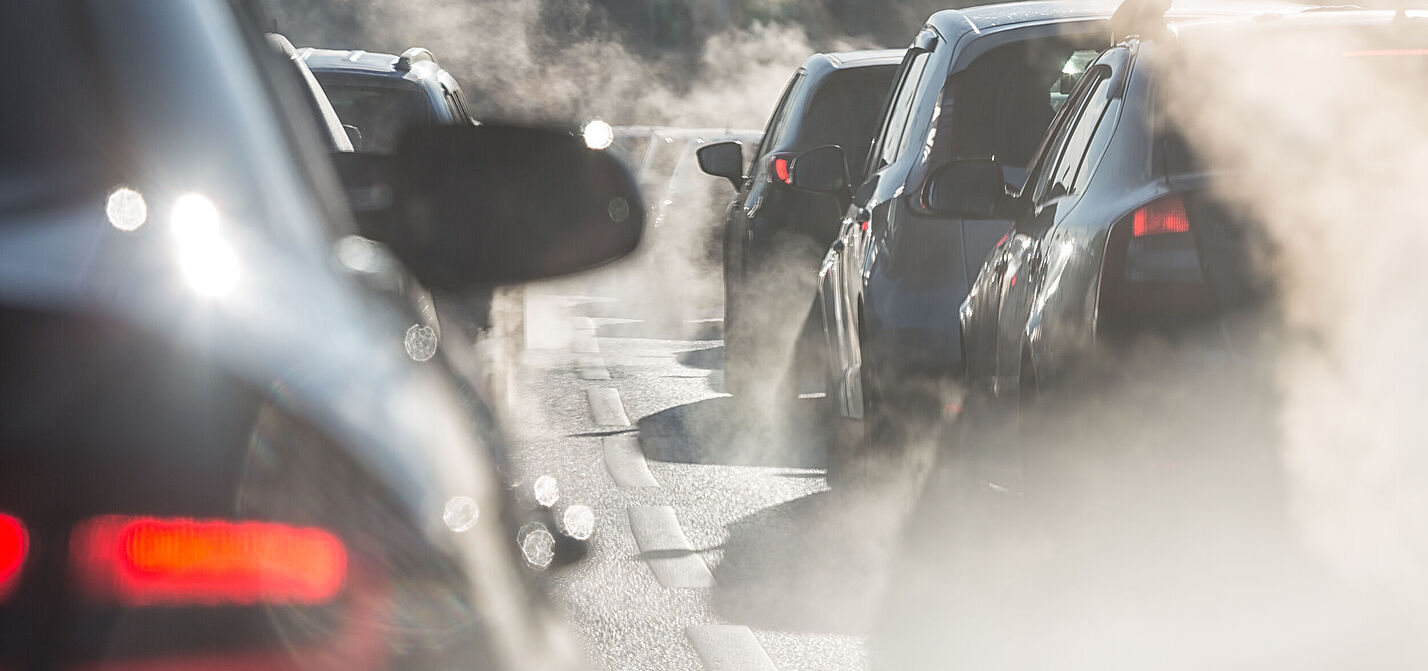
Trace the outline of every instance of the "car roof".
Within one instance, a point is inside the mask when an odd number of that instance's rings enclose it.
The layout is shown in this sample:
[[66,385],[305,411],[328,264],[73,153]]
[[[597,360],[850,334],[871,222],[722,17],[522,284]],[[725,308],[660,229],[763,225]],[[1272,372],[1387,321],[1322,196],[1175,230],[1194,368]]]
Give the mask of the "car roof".
[[865,50],[816,54],[815,57],[821,57],[825,59],[836,69],[854,68],[885,65],[896,65],[900,63],[905,53],[904,49],[882,49],[880,50]]
[[298,56],[307,63],[310,68],[316,71],[347,71],[367,73],[388,73],[394,76],[404,76],[406,72],[396,70],[395,65],[398,59],[397,55],[357,50],[340,50],[305,47],[298,50]]
[[[444,72],[428,51],[420,48],[410,49],[401,56],[363,50],[342,50],[305,47],[297,50],[297,57],[302,59],[313,72],[389,76],[393,78],[420,80],[427,76]],[[419,53],[422,57],[407,57]]]
[[[979,33],[1026,24],[1037,24],[1107,18],[1122,4],[1120,0],[1036,0],[1028,2],[1018,2],[971,7],[959,10],[943,10],[932,15],[927,22],[948,40],[967,32]],[[1182,0],[1172,5],[1166,16],[1172,20],[1202,17],[1264,14],[1286,14],[1302,10],[1305,5],[1274,0]]]
[[[1253,20],[1249,17],[1222,18],[1218,20],[1208,18],[1190,22],[1178,23],[1175,27],[1177,36],[1183,37],[1220,32],[1227,30],[1269,30],[1306,28],[1304,29],[1363,26],[1387,25],[1395,20],[1395,12],[1391,10],[1370,10],[1354,7],[1304,8],[1297,12],[1277,15],[1271,20]],[[1405,18],[1422,20],[1428,17],[1428,12],[1421,10],[1406,10]]]

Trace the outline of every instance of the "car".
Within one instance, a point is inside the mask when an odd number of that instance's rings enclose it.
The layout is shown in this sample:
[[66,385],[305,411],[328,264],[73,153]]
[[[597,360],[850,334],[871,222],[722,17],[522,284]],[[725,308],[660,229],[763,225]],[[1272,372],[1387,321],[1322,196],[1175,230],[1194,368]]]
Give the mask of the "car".
[[[1421,95],[1428,73],[1428,28],[1421,13],[1290,6],[1260,14],[1167,22],[1154,2],[1127,2],[1112,46],[1095,58],[1041,142],[1024,185],[1008,193],[1000,165],[985,157],[953,162],[931,176],[930,205],[943,212],[999,213],[1015,223],[984,262],[960,311],[967,365],[967,400],[938,456],[943,460],[914,508],[873,647],[890,668],[950,667],[1011,668],[1265,667],[1422,666],[1425,651],[1392,591],[1407,590],[1408,573],[1366,567],[1409,538],[1409,514],[1374,506],[1360,515],[1336,510],[1347,500],[1399,500],[1418,485],[1403,451],[1417,436],[1391,428],[1416,419],[1415,355],[1385,343],[1402,315],[1416,315],[1416,259],[1421,230],[1420,203]],[[1380,463],[1392,479],[1363,475],[1362,463]],[[1371,393],[1357,380],[1385,380],[1384,388]]]
[[[408,127],[476,123],[469,110],[466,96],[456,79],[439,64],[428,48],[412,47],[397,55],[361,50],[329,49],[305,47],[296,50],[297,57],[309,68],[353,138],[356,152],[385,154],[393,152],[397,140]],[[402,289],[418,307],[422,319],[410,326],[409,340],[422,351],[434,351],[442,337],[437,301],[419,284],[405,282]],[[492,288],[469,292],[459,302],[451,297],[440,297],[443,303],[452,301],[453,312],[461,314],[464,324],[447,323],[448,327],[464,326],[471,334],[486,332],[495,327],[493,314],[496,291]],[[365,207],[363,193],[354,193],[356,208]]]
[[[1361,83],[1354,99],[1364,105],[1384,98],[1373,82],[1422,80],[1419,49],[1428,35],[1411,21],[1398,28],[1389,12],[1295,9],[1239,19],[1179,23],[1174,32],[1142,30],[1099,55],[1046,137],[1025,186],[1009,197],[995,181],[996,161],[972,160],[950,164],[934,180],[934,206],[952,211],[981,208],[1010,213],[1014,227],[990,252],[958,314],[965,338],[967,405],[961,449],[980,455],[981,480],[1015,492],[1035,489],[1033,473],[1051,474],[1055,467],[1036,464],[1048,456],[1022,428],[1047,414],[1038,408],[1051,395],[1092,400],[1126,384],[1124,368],[1154,343],[1171,354],[1151,358],[1158,377],[1174,388],[1213,369],[1242,380],[1264,372],[1266,336],[1276,328],[1270,316],[1278,298],[1273,246],[1256,210],[1226,197],[1222,181],[1245,167],[1228,164],[1179,128],[1161,89],[1173,89],[1179,81],[1165,64],[1182,61],[1183,45],[1216,38],[1229,43],[1262,44],[1277,36],[1303,35],[1327,46],[1301,59],[1269,58],[1264,50],[1235,67],[1269,82],[1311,68],[1348,35],[1375,45],[1375,58],[1358,58]],[[1259,110],[1272,118],[1298,115],[1306,100],[1286,98]],[[1219,129],[1217,141],[1253,144],[1253,137],[1238,128]],[[1329,168],[1329,180],[1355,185],[1353,173]],[[985,432],[1005,426],[1006,440],[985,441]],[[952,180],[981,186],[936,191]],[[1346,51],[1327,67],[1355,61],[1354,52]],[[1151,400],[1142,398],[1142,412],[1152,413]],[[1281,173],[1298,166],[1276,165]],[[1182,400],[1176,414],[1189,412]],[[1379,113],[1397,109],[1384,103]]]
[[[827,375],[834,409],[845,422],[828,460],[831,473],[873,454],[889,456],[923,430],[938,425],[944,413],[955,414],[960,402],[960,382],[964,366],[963,339],[957,312],[987,254],[1010,229],[1010,221],[994,213],[940,213],[927,205],[934,174],[955,159],[996,157],[1005,182],[1018,186],[1041,137],[1089,60],[1109,43],[1112,5],[1096,3],[1029,2],[980,6],[934,13],[907,51],[863,170],[867,177],[853,189],[852,204],[818,271],[818,299],[828,351]],[[852,156],[826,146],[793,157],[789,174],[794,187],[834,193],[849,189],[845,165]],[[1172,17],[1248,13],[1254,5],[1187,3],[1172,10]]]
[[[757,386],[767,393],[782,387],[784,397],[801,389],[802,378],[813,377],[811,392],[821,392],[823,335],[813,328],[813,272],[838,230],[838,222],[847,202],[846,194],[823,194],[792,189],[786,181],[790,157],[826,143],[843,147],[850,154],[861,155],[871,143],[878,115],[902,55],[897,49],[813,54],[792,75],[755,150],[747,176],[742,143],[711,143],[698,151],[701,168],[707,173],[729,180],[736,192],[724,218],[723,235],[725,360],[724,389],[738,396],[750,393]],[[811,367],[814,375],[800,375],[801,370]]]
[[[401,328],[400,336],[410,355],[419,360],[429,360],[440,348],[442,332],[435,303],[429,291],[406,272],[399,270],[399,264],[393,264],[394,272],[381,275],[364,276],[370,287],[379,291],[390,292],[410,309],[411,322]],[[348,153],[356,151],[351,139],[361,136],[355,126],[343,125],[323,88],[291,42],[281,34],[269,33],[268,38],[271,44],[288,59],[301,79],[299,86],[304,92],[310,115],[317,123],[319,136],[327,141],[327,150],[332,153]]]
[[[531,567],[554,562],[551,528],[522,528],[495,471],[491,444],[503,441],[486,407],[462,396],[454,374],[440,359],[418,364],[391,333],[408,319],[398,301],[364,286],[361,275],[388,273],[392,257],[434,291],[558,274],[604,263],[636,247],[644,213],[631,175],[614,157],[588,148],[575,131],[487,125],[416,129],[387,157],[328,151],[292,69],[265,39],[258,4],[235,0],[192,3],[11,3],[0,9],[4,54],[14,59],[45,53],[45,67],[18,72],[2,85],[14,100],[0,115],[0,290],[5,368],[0,394],[0,666],[18,668],[574,668],[577,646],[540,596]],[[369,174],[386,170],[393,210],[380,240],[357,236],[333,162],[371,162]],[[488,228],[517,217],[529,225],[491,237]]]
[[423,47],[412,47],[397,55],[355,50],[342,50],[305,47],[297,50],[299,57],[310,69],[327,94],[339,118],[356,129],[360,140],[356,143],[358,151],[377,153],[392,152],[403,131],[412,125],[467,124],[474,122],[464,93],[455,78],[439,65],[431,52]]

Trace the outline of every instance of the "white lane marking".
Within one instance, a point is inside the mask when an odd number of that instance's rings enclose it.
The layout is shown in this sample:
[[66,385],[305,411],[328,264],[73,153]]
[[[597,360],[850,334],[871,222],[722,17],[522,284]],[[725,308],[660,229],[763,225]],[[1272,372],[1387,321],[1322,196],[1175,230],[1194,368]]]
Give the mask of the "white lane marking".
[[637,544],[646,562],[660,584],[670,588],[709,588],[715,585],[714,577],[701,556],[695,553],[692,546],[680,527],[673,509],[667,506],[630,506],[628,510],[629,522]]
[[610,380],[611,376],[602,358],[598,356],[588,355],[582,355],[577,358],[577,365],[579,377],[585,380]]
[[695,651],[702,661],[704,669],[711,671],[777,671],[776,667],[748,627],[740,625],[703,624],[686,627],[686,635]]
[[586,390],[592,416],[597,425],[606,426],[630,426],[631,422],[626,414],[617,389],[611,388],[591,388]]
[[636,436],[626,434],[602,437],[605,467],[618,487],[629,488],[654,488],[660,486],[652,474],[640,447]]

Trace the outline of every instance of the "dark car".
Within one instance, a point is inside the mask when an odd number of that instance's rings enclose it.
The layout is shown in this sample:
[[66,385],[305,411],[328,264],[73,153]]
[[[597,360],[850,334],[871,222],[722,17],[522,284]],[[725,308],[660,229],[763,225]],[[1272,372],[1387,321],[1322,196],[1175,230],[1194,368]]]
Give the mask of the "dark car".
[[[1178,356],[1154,356],[1158,379],[1182,381],[1201,376],[1211,363],[1246,374],[1262,356],[1261,343],[1274,326],[1270,313],[1276,294],[1274,248],[1254,210],[1223,198],[1227,179],[1253,184],[1270,164],[1296,186],[1308,178],[1288,153],[1247,165],[1221,158],[1180,130],[1165,92],[1185,85],[1166,64],[1182,63],[1184,47],[1216,37],[1223,43],[1263,44],[1286,34],[1325,46],[1309,54],[1288,53],[1239,64],[1240,74],[1271,81],[1307,71],[1323,73],[1325,90],[1353,91],[1353,103],[1393,119],[1382,85],[1423,82],[1422,46],[1428,38],[1420,19],[1393,22],[1391,12],[1311,11],[1180,25],[1156,39],[1127,39],[1098,56],[1046,138],[1026,184],[1013,198],[992,182],[994,161],[966,161],[948,167],[984,187],[946,193],[950,210],[992,207],[1015,215],[1013,228],[990,253],[959,313],[965,340],[968,425],[979,427],[1024,419],[1033,400],[1053,390],[1059,396],[1094,397],[1101,383],[1117,385],[1121,368],[1155,342]],[[1020,489],[1025,470],[1040,452],[1016,435],[1006,454],[986,460],[986,479],[1006,478],[1000,485]],[[1321,180],[1353,186],[1363,181],[1351,168],[1329,164]],[[1253,146],[1255,130],[1218,128],[1215,141]],[[1261,113],[1293,118],[1307,101],[1287,96]],[[1334,48],[1346,35],[1371,45],[1363,54]],[[1305,202],[1325,196],[1325,189],[1305,189]],[[1358,81],[1345,81],[1344,64],[1354,65]],[[1273,117],[1255,126],[1275,127]],[[1391,159],[1385,152],[1373,164]]]
[[322,86],[342,122],[356,127],[361,139],[355,143],[358,151],[376,153],[391,152],[405,129],[416,125],[465,124],[473,122],[463,91],[457,81],[438,64],[429,50],[415,46],[396,56],[359,50],[336,50],[307,47],[298,50],[299,57],[306,63]]
[[[963,370],[963,341],[957,311],[986,255],[1008,231],[1011,222],[993,211],[941,212],[931,200],[942,188],[964,188],[957,175],[944,167],[957,159],[996,157],[1005,182],[1019,186],[1045,129],[1064,102],[1084,67],[1110,41],[1109,20],[1114,4],[1037,2],[983,6],[935,13],[908,49],[865,168],[868,177],[856,188],[849,212],[819,271],[819,299],[828,346],[828,370],[834,406],[843,417],[865,421],[847,444],[841,440],[829,463],[836,470],[872,436],[888,444],[902,444],[901,431],[927,425],[956,402],[956,386]],[[791,177],[797,187],[827,190],[841,190],[842,151],[815,150],[793,159]],[[1192,4],[1173,10],[1176,17],[1252,11],[1233,4]]]
[[[923,188],[931,171],[958,156],[1002,156],[1009,182],[1019,180],[1034,148],[1083,64],[1109,41],[1109,7],[1096,4],[1040,2],[985,6],[935,13],[906,51],[869,153],[818,150],[793,158],[791,179],[800,187],[840,191],[842,166],[851,161],[866,178],[856,180],[852,203],[817,272],[819,316],[827,344],[828,395],[841,417],[868,421],[876,432],[935,415],[942,382],[960,372],[961,348],[955,313],[976,266],[1010,223],[992,218],[940,216],[926,208]],[[864,440],[860,435],[830,453],[830,471],[837,471]],[[833,181],[816,185],[810,177],[823,173]]]
[[[8,3],[0,11],[0,45],[11,60],[45,53],[45,67],[13,72],[3,86],[13,104],[0,111],[0,288],[4,369],[0,391],[0,667],[26,668],[569,668],[574,644],[541,603],[525,565],[548,561],[550,529],[519,530],[494,468],[491,445],[502,441],[485,406],[462,395],[454,373],[439,361],[418,364],[391,333],[408,319],[394,300],[365,288],[360,276],[391,271],[375,248],[385,246],[433,289],[523,279],[600,264],[636,246],[642,210],[627,170],[571,133],[506,127],[443,127],[413,132],[387,163],[394,220],[419,224],[427,237],[415,239],[391,225],[379,242],[357,237],[327,150],[292,70],[262,37],[266,22],[249,2]],[[529,222],[507,244],[486,239],[489,227],[516,218]]]
[[847,205],[846,194],[825,194],[794,190],[788,183],[788,162],[798,153],[822,145],[837,145],[858,156],[866,150],[876,129],[877,117],[902,54],[895,50],[814,54],[791,77],[771,116],[746,176],[743,147],[737,142],[713,143],[698,150],[702,170],[730,180],[737,192],[728,208],[723,229],[725,305],[725,389],[737,395],[745,393],[756,383],[778,386],[780,382],[799,383],[797,367],[786,374],[799,352],[805,361],[822,350],[822,334],[807,328],[814,292],[812,280],[819,259],[837,234],[839,217]]

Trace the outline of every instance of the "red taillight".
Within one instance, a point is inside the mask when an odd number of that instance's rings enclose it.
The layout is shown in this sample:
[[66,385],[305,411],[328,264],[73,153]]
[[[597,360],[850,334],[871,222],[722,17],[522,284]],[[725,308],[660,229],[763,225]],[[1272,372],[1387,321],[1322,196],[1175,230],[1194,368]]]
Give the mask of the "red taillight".
[[1170,196],[1144,206],[1133,214],[1132,225],[1133,237],[1171,233],[1184,233],[1189,231],[1189,222],[1182,199],[1178,196]]
[[336,536],[324,530],[261,522],[238,522],[110,516],[92,519],[76,529],[70,553],[83,590],[94,599],[132,606],[175,604],[199,604],[203,605],[268,603],[315,604],[331,600],[340,590],[347,574],[346,548]]
[[0,514],[0,599],[5,598],[13,588],[18,579],[22,567],[27,556],[29,545],[28,533],[24,525],[18,518],[5,514]]
[[791,185],[792,181],[790,169],[791,160],[788,156],[776,155],[772,159],[772,166],[773,172],[777,180],[787,185]]

